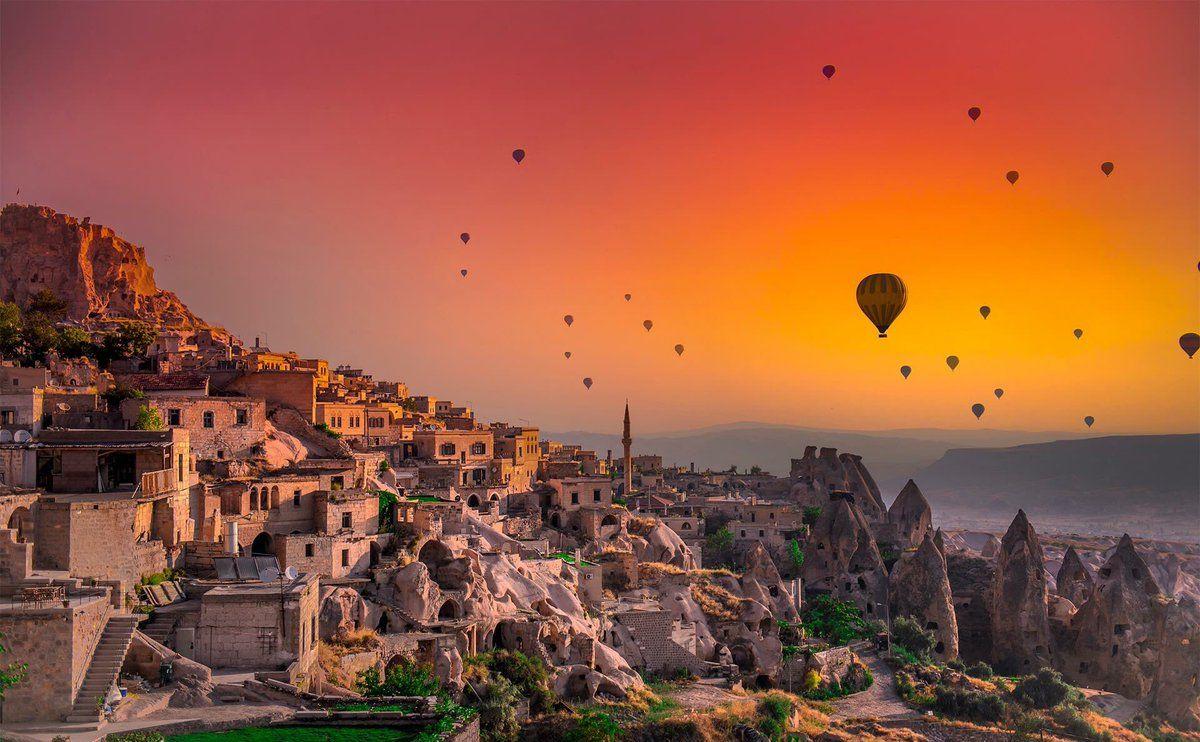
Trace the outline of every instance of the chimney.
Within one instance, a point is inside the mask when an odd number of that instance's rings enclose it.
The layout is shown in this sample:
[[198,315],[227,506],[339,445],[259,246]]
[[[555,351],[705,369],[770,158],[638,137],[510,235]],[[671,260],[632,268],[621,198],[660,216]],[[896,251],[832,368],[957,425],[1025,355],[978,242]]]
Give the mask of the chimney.
[[695,462],[691,462],[689,466],[690,470],[690,472],[694,474],[696,471],[696,467]]
[[238,556],[238,524],[236,520],[232,520],[227,523],[225,538],[226,540],[226,548],[228,553],[233,556]]
[[256,336],[255,339],[254,344],[254,348],[258,349],[260,346],[260,337]]

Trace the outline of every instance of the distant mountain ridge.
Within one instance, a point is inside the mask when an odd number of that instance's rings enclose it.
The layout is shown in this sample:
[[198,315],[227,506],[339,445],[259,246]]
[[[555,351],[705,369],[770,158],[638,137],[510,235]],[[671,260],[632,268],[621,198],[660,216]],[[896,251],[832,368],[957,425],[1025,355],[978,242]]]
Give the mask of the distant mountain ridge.
[[940,459],[918,473],[917,481],[935,509],[940,506],[988,511],[1009,511],[1035,503],[1039,511],[1064,515],[1132,514],[1189,517],[1194,524],[1200,512],[1200,434],[1111,436],[1020,445],[1006,448],[959,448],[947,451]]

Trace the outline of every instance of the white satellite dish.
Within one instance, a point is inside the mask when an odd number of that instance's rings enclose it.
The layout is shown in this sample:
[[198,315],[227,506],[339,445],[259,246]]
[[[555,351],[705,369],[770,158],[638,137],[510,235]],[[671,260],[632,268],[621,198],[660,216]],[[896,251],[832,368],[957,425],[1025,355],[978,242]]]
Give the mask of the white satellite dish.
[[61,412],[67,412],[71,409],[70,405],[66,403],[61,402],[56,405],[57,410]]
[[0,443],[5,443],[12,442],[13,438],[13,435],[11,431],[6,429],[0,429]]
[[29,442],[32,438],[32,436],[28,431],[22,430],[18,430],[13,433],[13,441],[19,443]]
[[294,567],[290,566],[285,569],[284,573],[285,577],[289,580],[294,580],[299,576],[297,571]]
[[278,570],[273,567],[267,567],[260,572],[260,577],[263,582],[274,582],[280,580],[280,574]]

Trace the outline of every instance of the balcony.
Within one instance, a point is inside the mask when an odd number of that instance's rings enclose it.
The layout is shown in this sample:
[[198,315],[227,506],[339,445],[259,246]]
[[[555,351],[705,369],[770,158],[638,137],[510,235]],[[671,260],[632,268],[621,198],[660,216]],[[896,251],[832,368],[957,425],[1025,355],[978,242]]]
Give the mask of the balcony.
[[140,480],[139,495],[144,496],[153,496],[178,490],[178,480],[174,469],[163,469],[143,473]]

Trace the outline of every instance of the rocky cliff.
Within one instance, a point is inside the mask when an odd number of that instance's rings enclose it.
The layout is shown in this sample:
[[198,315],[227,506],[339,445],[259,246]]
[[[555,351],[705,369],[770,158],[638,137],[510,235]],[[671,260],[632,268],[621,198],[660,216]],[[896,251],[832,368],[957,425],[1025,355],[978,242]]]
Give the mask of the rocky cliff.
[[87,325],[122,319],[141,320],[156,326],[194,329],[211,327],[198,317],[173,293],[158,287],[143,248],[122,239],[110,228],[54,211],[47,207],[7,204],[0,214],[0,300],[24,305],[39,291],[48,290],[67,303],[67,318]]

